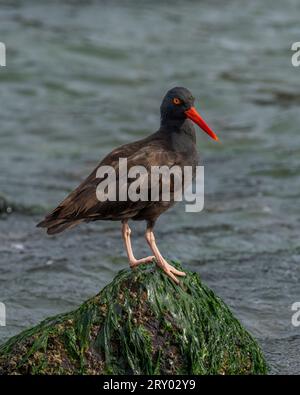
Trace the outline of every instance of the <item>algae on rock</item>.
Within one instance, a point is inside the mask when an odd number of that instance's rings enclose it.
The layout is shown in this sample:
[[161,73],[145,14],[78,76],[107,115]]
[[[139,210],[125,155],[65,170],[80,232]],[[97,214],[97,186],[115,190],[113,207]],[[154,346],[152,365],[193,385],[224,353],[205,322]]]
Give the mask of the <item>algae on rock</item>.
[[[187,276],[181,280],[181,286],[177,286],[163,273],[152,265],[142,265],[134,270],[126,269],[119,272],[112,282],[94,297],[83,303],[77,310],[46,319],[38,325],[15,336],[0,347],[0,374],[201,374],[265,374],[267,370],[263,355],[257,343],[232,314],[223,301],[201,282],[198,274],[187,272]],[[179,263],[171,263],[182,270]]]

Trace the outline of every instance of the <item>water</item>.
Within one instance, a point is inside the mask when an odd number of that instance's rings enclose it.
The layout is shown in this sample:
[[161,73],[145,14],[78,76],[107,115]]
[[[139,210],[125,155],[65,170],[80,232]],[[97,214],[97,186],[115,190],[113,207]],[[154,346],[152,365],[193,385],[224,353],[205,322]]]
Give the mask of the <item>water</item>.
[[[0,215],[0,301],[5,302],[7,310],[7,327],[0,327],[0,342],[48,316],[72,309],[97,292],[115,276],[116,272],[127,265],[118,223],[101,222],[83,225],[56,237],[48,237],[34,225],[87,175],[103,156],[118,145],[146,136],[158,128],[160,99],[169,88],[180,84],[189,88],[197,98],[197,108],[221,138],[221,144],[216,143],[199,131],[198,144],[205,167],[205,210],[197,215],[186,213],[180,204],[159,218],[156,230],[159,245],[167,257],[183,260],[185,268],[199,272],[203,280],[221,296],[262,346],[273,373],[300,373],[299,349],[300,329],[291,325],[292,303],[300,301],[299,182],[300,135],[299,88],[300,69],[291,66],[291,43],[300,39],[299,4],[296,0],[280,1],[223,2],[207,1],[139,2],[135,1],[85,2],[0,1],[0,40],[7,45],[7,68],[0,68],[1,104],[0,186],[2,211],[8,206],[11,212]],[[133,224],[134,247],[138,258],[149,254],[143,237],[144,224]]]

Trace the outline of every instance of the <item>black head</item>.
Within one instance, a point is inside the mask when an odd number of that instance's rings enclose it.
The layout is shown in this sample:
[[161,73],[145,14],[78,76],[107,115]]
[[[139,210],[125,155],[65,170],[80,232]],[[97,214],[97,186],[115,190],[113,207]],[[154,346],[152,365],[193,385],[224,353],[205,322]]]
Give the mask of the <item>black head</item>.
[[194,103],[195,99],[189,90],[185,88],[181,87],[175,87],[167,92],[162,102],[160,110],[161,110],[161,121],[162,125],[169,126],[170,129],[174,128],[174,125],[181,126],[187,118],[197,124],[198,126],[215,140],[219,139],[202,118],[195,108]]
[[189,110],[190,108],[194,106],[194,97],[188,89],[181,87],[175,87],[168,91],[163,100],[160,108],[161,112],[161,120],[182,120],[186,119],[185,111]]

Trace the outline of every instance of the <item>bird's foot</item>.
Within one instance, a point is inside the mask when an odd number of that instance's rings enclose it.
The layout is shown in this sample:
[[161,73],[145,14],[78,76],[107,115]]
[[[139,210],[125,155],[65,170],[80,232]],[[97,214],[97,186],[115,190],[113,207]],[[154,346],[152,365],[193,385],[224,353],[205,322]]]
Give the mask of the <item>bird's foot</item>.
[[132,268],[136,267],[141,264],[143,264],[152,263],[155,259],[155,257],[153,256],[148,256],[148,257],[140,259],[134,259],[130,260],[129,265],[130,263],[130,268]]
[[157,260],[157,264],[173,281],[177,284],[179,284],[179,281],[177,277],[175,276],[186,276],[186,273],[178,270],[171,265],[163,258],[161,259]]

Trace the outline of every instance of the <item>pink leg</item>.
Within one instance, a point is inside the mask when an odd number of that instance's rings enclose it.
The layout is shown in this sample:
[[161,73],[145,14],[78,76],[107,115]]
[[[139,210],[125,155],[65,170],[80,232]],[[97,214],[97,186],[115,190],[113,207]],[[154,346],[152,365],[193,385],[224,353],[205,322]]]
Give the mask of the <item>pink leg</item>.
[[148,227],[145,236],[147,241],[150,247],[150,248],[154,254],[157,262],[157,265],[162,268],[162,270],[177,284],[179,284],[179,281],[176,276],[183,276],[187,275],[183,272],[179,271],[169,264],[163,257],[158,249],[158,248],[155,241],[155,238],[152,227]]
[[137,260],[134,256],[133,253],[130,236],[131,234],[131,230],[129,227],[128,222],[127,220],[122,222],[122,235],[124,242],[126,250],[127,255],[129,260],[130,267],[133,268],[141,264],[146,263],[150,263],[156,258],[153,256],[149,256],[145,258]]

